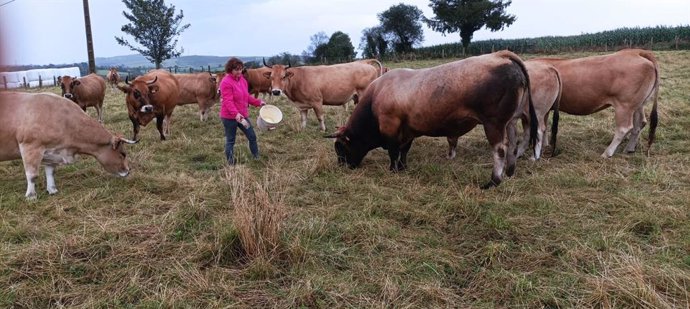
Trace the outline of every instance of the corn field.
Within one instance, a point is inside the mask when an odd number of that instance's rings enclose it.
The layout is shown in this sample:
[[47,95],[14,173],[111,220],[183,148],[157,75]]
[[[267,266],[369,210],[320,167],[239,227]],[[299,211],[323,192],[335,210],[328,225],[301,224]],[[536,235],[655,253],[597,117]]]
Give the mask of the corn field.
[[[470,55],[476,55],[488,53],[493,51],[507,49],[520,53],[547,54],[582,51],[613,51],[623,48],[640,48],[660,50],[690,49],[690,26],[679,26],[673,27],[657,26],[642,28],[623,28],[595,33],[569,36],[553,36],[519,39],[496,39],[471,42],[465,54]],[[419,59],[454,57],[464,56],[462,45],[458,42],[419,48],[415,49],[415,54],[407,56]]]

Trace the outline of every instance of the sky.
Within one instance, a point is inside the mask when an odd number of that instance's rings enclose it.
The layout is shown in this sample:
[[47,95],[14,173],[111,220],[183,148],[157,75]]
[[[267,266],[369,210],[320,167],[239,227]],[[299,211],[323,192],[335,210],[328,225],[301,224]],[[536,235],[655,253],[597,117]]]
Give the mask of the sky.
[[[379,25],[378,14],[399,3],[416,6],[429,18],[435,17],[427,0],[237,0],[165,0],[166,4],[175,6],[177,12],[183,10],[184,22],[192,25],[179,36],[178,48],[183,47],[183,55],[242,56],[272,56],[286,52],[299,55],[309,47],[311,36],[322,31],[328,36],[339,30],[349,35],[356,50],[360,43],[362,30]],[[518,18],[511,26],[502,31],[492,32],[483,29],[475,32],[473,40],[500,38],[506,39],[548,36],[562,36],[592,33],[624,27],[677,26],[690,24],[690,0],[515,0],[506,10]],[[10,65],[33,64],[61,64],[87,61],[86,41],[82,0],[0,0],[0,64]],[[106,57],[137,54],[128,48],[117,44],[114,37],[121,36],[133,43],[133,38],[121,32],[120,28],[128,22],[122,12],[127,9],[120,0],[90,0],[89,4],[95,57]],[[424,37],[421,47],[460,41],[458,33],[444,36],[422,24]]]

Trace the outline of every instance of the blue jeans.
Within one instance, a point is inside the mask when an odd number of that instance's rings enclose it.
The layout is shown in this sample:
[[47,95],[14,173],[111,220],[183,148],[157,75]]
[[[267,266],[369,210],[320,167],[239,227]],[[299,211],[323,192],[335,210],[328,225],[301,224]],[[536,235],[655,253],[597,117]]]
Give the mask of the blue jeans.
[[[259,159],[259,152],[256,135],[253,129],[253,125],[248,129],[241,125],[234,119],[230,120],[231,119],[220,118],[224,126],[226,139],[225,148],[225,153],[228,163],[232,165],[236,162],[233,155],[233,151],[236,137],[237,127],[244,133],[247,138],[249,142],[249,147],[252,154],[255,159]],[[248,121],[250,119],[245,119]]]

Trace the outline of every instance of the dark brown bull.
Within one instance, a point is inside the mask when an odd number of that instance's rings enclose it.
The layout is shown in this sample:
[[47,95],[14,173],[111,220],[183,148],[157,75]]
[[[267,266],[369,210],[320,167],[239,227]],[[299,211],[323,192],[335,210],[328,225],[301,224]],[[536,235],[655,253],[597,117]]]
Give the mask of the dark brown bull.
[[[483,188],[487,188],[501,184],[504,168],[508,176],[513,176],[515,169],[515,152],[510,147],[509,136],[515,137],[514,118],[521,113],[525,95],[530,107],[530,115],[535,116],[529,93],[529,76],[520,58],[508,50],[471,58],[420,70],[404,69],[392,70],[372,82],[363,94],[359,103],[345,126],[337,133],[326,137],[336,137],[335,148],[339,163],[346,164],[352,168],[357,167],[370,150],[380,147],[388,150],[391,171],[404,170],[407,166],[406,157],[414,139],[422,135],[454,137],[463,135],[479,124],[483,124],[486,136],[493,149],[494,166],[491,179]],[[531,121],[532,144],[537,130],[536,121]]]
[[199,116],[201,121],[205,121],[208,117],[208,112],[214,103],[217,94],[218,84],[216,77],[209,73],[205,73],[184,74],[174,74],[178,81],[180,91],[177,104],[178,105],[197,103],[199,110]]
[[93,73],[79,78],[67,76],[57,77],[62,91],[62,96],[71,100],[76,103],[85,111],[87,107],[92,106],[96,109],[99,122],[103,122],[102,115],[102,108],[105,95],[105,89],[106,87],[104,79],[98,75]]
[[[538,128],[534,152],[530,159],[537,160],[541,157],[543,147],[550,144],[544,140],[549,111],[554,110],[551,138],[552,155],[556,154],[556,142],[558,129],[559,113],[559,102],[562,89],[562,85],[558,71],[552,66],[547,64],[527,61],[524,64],[528,71],[530,82],[530,92],[538,124]],[[530,122],[529,105],[525,102],[523,105],[523,110],[520,116],[523,128],[523,137],[518,147],[517,157],[522,156],[529,146],[530,132]],[[455,158],[458,137],[448,137],[449,148],[448,157],[450,159]]]
[[169,135],[172,118],[172,113],[177,103],[179,94],[179,87],[178,80],[169,72],[165,70],[152,70],[144,75],[137,77],[130,83],[126,77],[125,86],[118,85],[118,89],[126,94],[126,104],[128,111],[129,117],[133,125],[133,140],[137,140],[137,136],[139,132],[140,126],[146,126],[154,117],[156,120],[156,126],[160,134],[161,140],[165,140],[167,135]]
[[573,59],[563,59],[541,58],[528,61],[552,64],[559,71],[563,85],[562,96],[559,106],[560,110],[573,115],[588,115],[612,106],[615,112],[615,121],[616,127],[613,139],[601,156],[607,158],[612,156],[623,139],[629,134],[629,141],[625,149],[626,152],[634,152],[642,129],[647,123],[643,109],[646,102],[653,98],[654,102],[650,116],[651,121],[648,144],[649,148],[654,141],[656,128],[658,123],[657,106],[660,78],[658,64],[653,53],[649,51],[637,49],[625,49],[613,54]]
[[66,99],[51,93],[0,92],[0,161],[22,159],[27,181],[26,199],[36,199],[35,183],[39,173],[40,166],[44,164],[48,194],[58,193],[54,178],[54,171],[57,166],[75,162],[77,154],[93,156],[108,172],[124,177],[130,173],[123,144],[133,142],[112,134],[101,125],[82,111],[74,104]]
[[380,70],[367,63],[358,61],[344,64],[294,67],[281,65],[269,66],[264,62],[272,71],[263,75],[271,80],[271,87],[273,95],[279,96],[283,93],[299,108],[301,117],[301,129],[306,127],[308,110],[313,108],[319,121],[322,132],[326,130],[323,105],[344,105],[356,96],[360,97],[366,87],[375,79],[380,76]]

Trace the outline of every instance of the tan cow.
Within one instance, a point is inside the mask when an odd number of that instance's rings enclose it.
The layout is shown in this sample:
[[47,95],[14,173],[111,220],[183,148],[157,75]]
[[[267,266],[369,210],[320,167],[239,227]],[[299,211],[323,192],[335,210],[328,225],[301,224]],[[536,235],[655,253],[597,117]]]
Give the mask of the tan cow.
[[104,79],[100,76],[94,73],[79,78],[67,76],[63,76],[58,78],[62,92],[62,96],[71,100],[79,105],[85,113],[87,107],[92,106],[96,109],[99,122],[103,122],[102,115],[102,107],[105,95],[105,89],[106,87]]
[[44,165],[48,193],[52,195],[58,192],[54,177],[54,171],[57,166],[73,163],[77,154],[93,156],[108,172],[124,177],[130,174],[123,143],[136,143],[110,133],[99,123],[83,112],[71,101],[51,93],[0,92],[0,161],[22,159],[27,181],[26,199],[36,199],[35,181],[38,176],[40,165]]
[[634,152],[642,129],[647,123],[643,108],[645,103],[653,97],[654,102],[650,115],[650,123],[648,147],[653,143],[658,122],[657,107],[660,80],[658,64],[653,53],[649,51],[637,49],[625,49],[613,54],[573,59],[562,59],[544,58],[532,59],[527,62],[538,62],[551,64],[559,71],[563,85],[562,96],[559,106],[560,110],[573,115],[588,115],[612,106],[615,112],[615,123],[616,127],[613,140],[601,156],[605,158],[611,157],[624,138],[629,134],[629,141],[625,149],[626,152]]
[[197,103],[199,110],[199,116],[201,121],[205,121],[208,117],[208,112],[214,103],[217,94],[218,84],[215,76],[209,73],[201,72],[203,73],[181,74],[174,74],[179,83],[179,95],[177,105]]
[[120,80],[119,74],[117,68],[113,67],[114,68],[111,68],[107,74],[106,79],[110,85],[112,90],[116,89],[116,87]]
[[271,80],[267,79],[264,74],[271,72],[271,68],[265,67],[254,69],[246,69],[243,74],[248,83],[249,87],[249,91],[256,99],[260,93],[269,95],[269,100],[273,101],[272,100],[271,85]]
[[136,140],[139,132],[140,126],[146,126],[154,117],[156,120],[156,126],[160,134],[161,140],[166,140],[166,135],[170,135],[170,129],[172,118],[172,113],[178,101],[179,91],[179,82],[171,73],[165,70],[152,70],[147,73],[134,79],[130,84],[127,77],[125,81],[125,86],[117,86],[120,90],[126,94],[126,103],[129,117],[133,125],[133,135],[132,140]]
[[330,65],[309,66],[295,67],[280,65],[269,66],[265,64],[273,70],[263,75],[271,79],[271,88],[273,95],[279,96],[283,93],[295,104],[300,111],[301,119],[301,129],[306,127],[308,110],[313,108],[319,121],[321,130],[326,131],[323,105],[342,105],[353,99],[355,95],[359,97],[373,80],[380,76],[380,70],[367,63],[359,61],[349,63]]
[[[345,127],[329,137],[336,137],[335,150],[338,162],[353,168],[358,166],[369,151],[381,147],[388,151],[390,162],[389,169],[393,171],[404,170],[407,166],[406,158],[414,139],[420,136],[444,136],[459,137],[470,131],[478,124],[483,124],[484,131],[493,151],[494,164],[491,179],[483,188],[495,187],[501,183],[504,171],[509,177],[515,173],[515,152],[509,139],[514,133],[514,119],[522,113],[522,104],[527,100],[532,119],[536,118],[529,94],[530,80],[526,69],[518,56],[508,51],[473,57],[425,69],[394,69],[374,81],[364,92],[359,103],[355,108]],[[531,137],[536,137],[537,121],[531,121]]]

